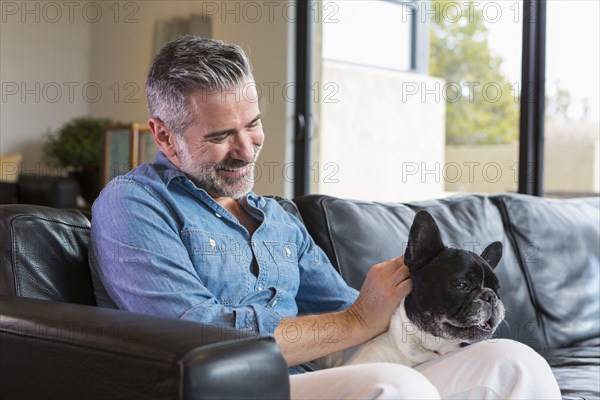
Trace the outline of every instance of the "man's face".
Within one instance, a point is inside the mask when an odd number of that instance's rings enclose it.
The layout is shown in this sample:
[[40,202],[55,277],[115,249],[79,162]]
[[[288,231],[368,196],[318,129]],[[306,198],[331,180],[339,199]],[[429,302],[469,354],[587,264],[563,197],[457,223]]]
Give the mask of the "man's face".
[[195,92],[188,96],[188,106],[194,120],[176,140],[177,148],[178,167],[190,177],[198,187],[205,189],[214,198],[222,197],[241,198],[251,191],[254,183],[254,166],[264,141],[256,88],[252,83],[230,91],[218,93]]

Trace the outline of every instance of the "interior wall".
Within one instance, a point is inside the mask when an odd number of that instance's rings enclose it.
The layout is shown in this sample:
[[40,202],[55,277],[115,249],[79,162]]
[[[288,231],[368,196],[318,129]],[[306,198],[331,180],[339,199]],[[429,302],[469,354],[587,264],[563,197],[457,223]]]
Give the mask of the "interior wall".
[[[144,89],[145,79],[152,57],[154,21],[176,17],[189,17],[191,13],[209,15],[212,19],[213,37],[240,45],[247,51],[254,68],[254,75],[262,95],[260,101],[266,140],[259,162],[255,191],[262,194],[291,195],[291,183],[285,174],[291,155],[290,151],[294,93],[292,60],[293,52],[294,10],[290,1],[268,2],[148,1],[144,2],[2,2],[1,51],[0,66],[2,86],[2,100],[0,114],[0,155],[18,152],[24,154],[23,170],[43,167],[41,150],[47,131],[56,129],[73,117],[87,115],[112,118],[121,122],[146,122],[148,116]],[[60,96],[55,95],[57,87],[62,89]]]
[[69,13],[67,9],[48,7],[44,2],[1,2],[0,44],[0,74],[1,88],[0,111],[0,155],[19,153],[23,154],[22,172],[37,173],[53,173],[56,169],[42,161],[42,146],[48,131],[55,129],[71,118],[89,113],[88,99],[94,97],[94,88],[90,81],[91,25],[81,14],[82,6]]
[[209,15],[212,19],[213,37],[228,42],[239,44],[248,54],[253,65],[255,78],[262,95],[260,103],[266,137],[265,145],[260,157],[255,191],[262,194],[288,195],[286,188],[287,183],[275,164],[284,165],[288,159],[286,155],[287,135],[291,134],[288,125],[291,104],[282,91],[289,79],[289,18],[272,6],[272,14],[260,3],[253,3],[256,8],[243,8],[244,2],[210,2],[170,1],[167,8],[164,1],[140,2],[134,21],[116,24],[108,19],[92,26],[91,78],[104,87],[112,87],[110,95],[91,105],[91,112],[95,117],[111,116],[122,121],[146,122],[148,118],[144,88],[146,75],[152,58],[154,20],[169,20],[174,17],[189,17],[191,13]]

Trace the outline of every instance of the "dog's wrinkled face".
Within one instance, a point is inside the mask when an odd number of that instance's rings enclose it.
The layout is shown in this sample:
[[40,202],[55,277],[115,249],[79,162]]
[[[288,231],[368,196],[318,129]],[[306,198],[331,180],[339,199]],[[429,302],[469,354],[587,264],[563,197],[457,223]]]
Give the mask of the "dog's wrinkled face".
[[454,343],[459,347],[490,338],[504,317],[504,307],[498,295],[500,284],[493,270],[502,256],[502,243],[495,242],[486,247],[481,256],[469,251],[447,247],[443,244],[440,232],[433,218],[425,211],[420,211],[416,216],[409,235],[409,240],[405,256],[405,263],[409,268],[413,284],[412,293],[405,299],[406,316],[421,330],[432,335]]

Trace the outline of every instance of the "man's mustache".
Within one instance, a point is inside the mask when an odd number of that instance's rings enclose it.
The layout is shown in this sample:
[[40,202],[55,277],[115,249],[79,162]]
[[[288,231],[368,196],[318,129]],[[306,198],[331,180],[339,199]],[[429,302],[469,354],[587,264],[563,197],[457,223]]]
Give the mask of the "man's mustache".
[[240,169],[247,166],[255,163],[262,148],[262,146],[256,146],[255,148],[254,155],[252,161],[247,161],[237,160],[229,157],[221,162],[214,164],[214,169]]

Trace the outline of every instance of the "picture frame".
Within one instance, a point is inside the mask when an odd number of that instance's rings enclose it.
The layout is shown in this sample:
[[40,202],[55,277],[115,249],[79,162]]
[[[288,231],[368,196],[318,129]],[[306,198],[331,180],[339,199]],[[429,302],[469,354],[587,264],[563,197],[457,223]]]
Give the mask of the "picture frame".
[[146,124],[132,123],[134,124],[114,126],[107,129],[104,134],[103,148],[102,180],[104,185],[117,176],[122,175],[142,164],[146,162],[152,162],[157,152],[157,150],[151,130]]

